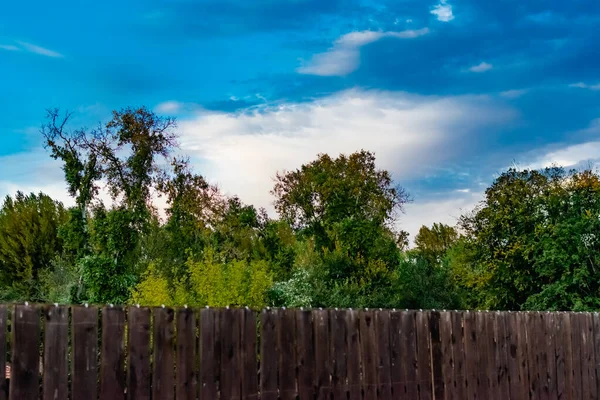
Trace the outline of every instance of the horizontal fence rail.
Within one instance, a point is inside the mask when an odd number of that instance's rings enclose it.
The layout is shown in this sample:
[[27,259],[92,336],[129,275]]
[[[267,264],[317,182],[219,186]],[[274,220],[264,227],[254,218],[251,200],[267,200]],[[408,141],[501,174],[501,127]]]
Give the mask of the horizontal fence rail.
[[498,399],[598,399],[600,392],[600,317],[597,313],[396,311],[384,310],[312,310],[266,309],[258,313],[247,309],[110,307],[37,305],[0,305],[0,400],[61,399],[186,399],[250,399],[273,400],[318,399],[350,400],[393,399],[425,400],[432,399]]

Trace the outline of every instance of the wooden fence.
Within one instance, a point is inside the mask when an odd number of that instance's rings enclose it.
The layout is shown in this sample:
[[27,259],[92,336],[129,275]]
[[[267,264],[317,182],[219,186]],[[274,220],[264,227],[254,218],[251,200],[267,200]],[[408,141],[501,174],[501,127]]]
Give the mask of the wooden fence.
[[[600,316],[596,313],[383,311],[379,310],[304,310],[266,309],[259,314],[246,309],[195,309],[94,307],[17,305],[0,307],[0,399],[36,399],[212,399],[342,399],[346,400],[391,399],[427,400],[432,399],[597,399],[600,368]],[[12,366],[9,380],[4,375],[6,361]]]

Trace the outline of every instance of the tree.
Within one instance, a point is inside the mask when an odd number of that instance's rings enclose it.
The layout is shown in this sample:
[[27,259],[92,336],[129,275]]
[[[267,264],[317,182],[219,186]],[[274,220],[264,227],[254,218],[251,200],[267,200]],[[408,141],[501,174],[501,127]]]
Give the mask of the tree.
[[458,233],[453,227],[439,223],[434,223],[431,228],[424,226],[421,227],[418,233],[415,237],[416,250],[424,257],[428,259],[431,264],[436,264],[440,263],[446,254],[446,253],[458,239]]
[[337,279],[354,278],[359,279],[367,270],[369,265],[381,261],[391,270],[397,262],[398,244],[401,238],[394,226],[395,218],[408,200],[408,196],[402,188],[393,184],[389,171],[376,169],[374,154],[366,151],[360,151],[349,156],[341,155],[336,159],[322,154],[314,161],[294,171],[276,174],[276,181],[272,194],[276,197],[275,208],[282,218],[292,226],[302,238],[314,237],[317,249],[326,249],[332,251],[339,246],[353,261],[338,268]]
[[543,171],[519,171],[512,169],[502,174],[487,190],[484,202],[472,213],[461,218],[461,226],[466,233],[467,245],[472,251],[468,267],[463,268],[464,274],[473,280],[470,286],[478,292],[479,305],[486,308],[509,309],[590,310],[600,308],[600,244],[596,238],[600,225],[600,182],[598,176],[591,171],[567,172],[560,168],[550,168]]
[[41,193],[37,195],[33,194],[28,195],[18,192],[14,198],[7,196],[0,211],[0,282],[3,287],[12,287],[14,295],[19,299],[35,299],[39,272],[51,266],[52,260],[62,252],[63,242],[59,235],[59,227],[69,218],[62,204]]

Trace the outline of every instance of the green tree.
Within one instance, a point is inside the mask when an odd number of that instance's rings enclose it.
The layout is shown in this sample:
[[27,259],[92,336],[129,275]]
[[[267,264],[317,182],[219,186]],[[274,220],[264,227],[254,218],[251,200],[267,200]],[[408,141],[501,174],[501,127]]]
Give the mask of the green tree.
[[461,224],[467,235],[467,244],[472,252],[469,265],[462,270],[473,280],[471,286],[478,292],[479,306],[488,308],[511,309],[594,310],[600,307],[600,280],[599,257],[600,244],[596,239],[600,226],[600,185],[598,176],[591,171],[567,172],[560,168],[551,168],[543,171],[519,171],[512,169],[502,174],[486,192],[486,200],[471,214],[462,217]]
[[62,204],[41,193],[37,195],[33,194],[28,195],[18,192],[14,198],[7,196],[0,211],[0,283],[15,299],[24,300],[36,300],[38,278],[40,271],[50,267],[54,258],[61,254],[63,246],[63,242],[59,235],[59,227],[67,220],[68,216]]
[[394,230],[395,217],[409,199],[404,190],[394,184],[389,173],[376,167],[374,154],[366,151],[359,151],[348,156],[342,155],[335,159],[323,154],[314,161],[294,171],[277,174],[274,188],[272,192],[276,196],[275,207],[282,218],[292,226],[303,238],[314,237],[317,249],[327,249],[331,251],[340,246],[350,257],[353,262],[337,266],[333,275],[340,279],[349,278],[360,279],[372,264],[381,261],[391,270],[397,262],[398,244],[404,236]]
[[414,242],[416,246],[416,250],[432,264],[439,264],[445,256],[448,250],[454,245],[458,238],[458,234],[455,228],[442,223],[434,223],[431,228],[424,226],[421,227],[415,238]]

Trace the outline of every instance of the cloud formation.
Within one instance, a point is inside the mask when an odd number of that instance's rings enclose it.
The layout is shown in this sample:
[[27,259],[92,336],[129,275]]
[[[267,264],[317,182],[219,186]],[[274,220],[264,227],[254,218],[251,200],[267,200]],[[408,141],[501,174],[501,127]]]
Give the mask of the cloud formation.
[[480,64],[470,67],[469,69],[471,72],[480,73],[488,71],[492,69],[493,67],[492,65],[485,62],[481,62]]
[[52,50],[30,43],[21,41],[16,41],[18,45],[8,45],[4,44],[0,45],[0,50],[13,51],[23,51],[48,57],[56,58],[60,58],[64,57],[62,54]]
[[434,6],[430,13],[436,16],[438,21],[447,22],[451,21],[455,18],[452,10],[452,6],[448,4],[447,0],[441,0],[439,4]]
[[[314,159],[318,153],[327,153],[333,156],[356,151],[362,148],[375,152],[379,166],[391,171],[394,178],[400,184],[426,175],[439,165],[460,156],[465,147],[457,148],[453,143],[467,141],[482,128],[502,123],[515,117],[512,110],[496,103],[487,96],[463,96],[451,97],[417,96],[396,92],[350,90],[309,103],[288,104],[245,112],[233,113],[204,112],[193,119],[178,123],[182,133],[181,143],[184,153],[189,154],[205,176],[222,187],[228,194],[238,194],[245,201],[272,211],[270,191],[276,171],[291,170]],[[403,220],[411,216],[407,213]]]
[[362,31],[352,32],[344,35],[334,42],[334,45],[327,52],[315,54],[307,65],[302,66],[297,69],[297,73],[324,76],[344,76],[356,70],[360,63],[360,49],[361,47],[386,37],[402,39],[411,39],[425,35],[430,32],[428,28],[423,28],[418,30],[407,30],[398,32],[394,31]]
[[598,84],[592,84],[592,85],[584,83],[585,82],[577,82],[579,83],[570,84],[569,87],[578,88],[580,88],[592,90],[600,90],[600,83]]

